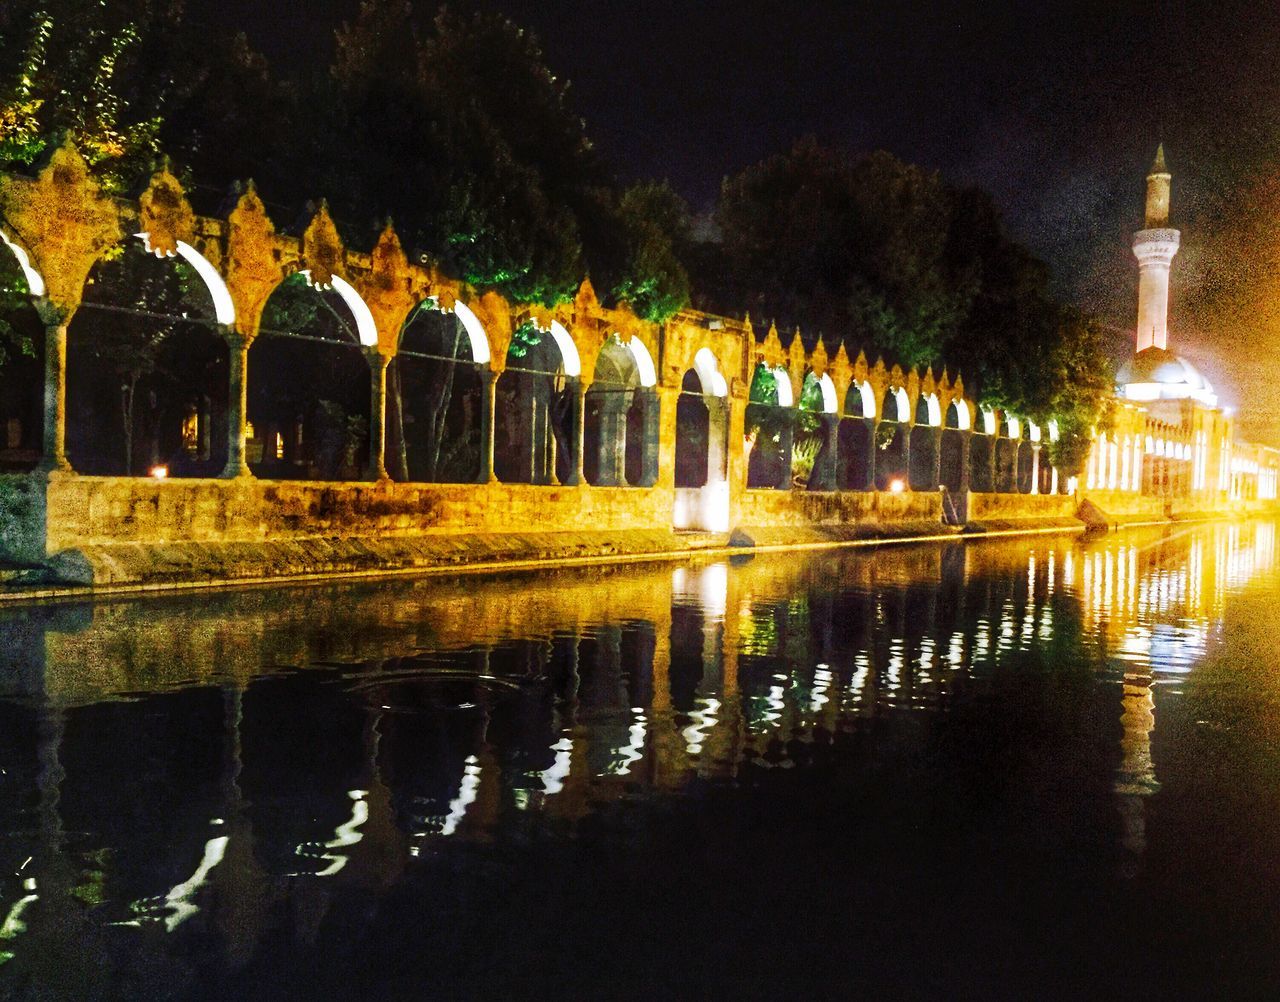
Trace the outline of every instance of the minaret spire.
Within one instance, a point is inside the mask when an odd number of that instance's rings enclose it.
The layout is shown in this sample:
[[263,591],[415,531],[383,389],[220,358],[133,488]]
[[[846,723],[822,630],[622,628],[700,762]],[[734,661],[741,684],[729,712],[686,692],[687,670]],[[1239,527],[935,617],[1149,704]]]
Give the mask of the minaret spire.
[[1139,263],[1140,275],[1138,313],[1136,332],[1136,352],[1152,347],[1167,349],[1167,316],[1170,266],[1181,242],[1179,230],[1168,228],[1171,176],[1166,165],[1163,147],[1161,143],[1147,178],[1144,228],[1133,235],[1133,251]]

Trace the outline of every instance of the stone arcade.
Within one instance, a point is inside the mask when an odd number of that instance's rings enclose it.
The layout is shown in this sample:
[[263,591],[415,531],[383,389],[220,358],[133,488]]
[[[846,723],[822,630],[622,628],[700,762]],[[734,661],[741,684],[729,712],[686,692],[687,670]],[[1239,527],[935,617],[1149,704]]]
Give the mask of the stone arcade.
[[[430,565],[676,552],[725,542],[731,529],[755,543],[821,542],[870,535],[942,534],[963,525],[1074,524],[1080,497],[1043,454],[1057,429],[981,408],[966,396],[961,376],[909,370],[804,342],[797,331],[786,344],[772,325],[758,342],[751,323],[684,310],[662,326],[642,321],[624,306],[605,308],[585,281],[573,301],[551,309],[513,304],[409,260],[389,222],[370,253],[346,249],[323,202],[298,235],[278,232],[250,185],[223,219],[197,216],[168,167],[158,170],[137,203],[105,197],[70,141],[33,177],[0,174],[0,234],[20,264],[45,333],[38,447],[30,449],[30,468],[0,476],[0,558],[53,582],[141,586],[421,568]],[[213,307],[205,322],[226,348],[225,462],[219,476],[100,476],[75,472],[67,450],[67,333],[95,264],[121,246],[140,246],[160,258],[180,257],[200,276]],[[271,341],[261,322],[268,298],[293,275],[341,302],[356,337],[369,398],[362,479],[334,478],[308,458],[304,423],[253,410],[254,346]],[[420,463],[402,483],[387,476],[388,370],[400,360],[430,358],[430,350],[411,351],[407,330],[423,309],[448,319],[458,351],[447,363],[470,374],[478,396],[478,456],[463,482],[429,482]],[[1170,465],[1203,430],[1198,417],[1156,449],[1124,435],[1126,409],[1112,440],[1100,439],[1083,493],[1097,493],[1093,508],[1120,515],[1218,510],[1243,499],[1275,497],[1275,454],[1255,457],[1229,482],[1215,464],[1193,472],[1178,492]],[[771,380],[779,408],[811,407],[812,465],[799,470],[786,434],[768,463],[746,435],[750,385]],[[1143,268],[1143,317],[1152,314],[1154,350],[1162,350],[1168,264],[1178,239],[1158,218],[1136,246]],[[214,454],[207,416],[194,406],[182,438],[207,461]],[[1216,465],[1230,436],[1230,422],[1213,417],[1205,450]],[[10,430],[8,468],[14,468],[15,414],[0,411]],[[499,428],[511,449],[494,451]],[[1142,421],[1171,420],[1149,409]]]

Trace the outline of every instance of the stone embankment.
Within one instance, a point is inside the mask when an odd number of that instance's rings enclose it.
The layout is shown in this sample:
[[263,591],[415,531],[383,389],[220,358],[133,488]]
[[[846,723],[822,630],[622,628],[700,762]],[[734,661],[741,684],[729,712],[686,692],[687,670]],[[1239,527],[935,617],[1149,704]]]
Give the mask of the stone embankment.
[[56,475],[0,477],[0,598],[22,599],[100,591],[181,589],[328,578],[530,567],[551,564],[676,559],[695,553],[738,553],[1042,532],[1075,532],[1134,524],[1249,513],[1240,504],[1219,512],[1182,511],[1156,498],[1100,494],[1096,496],[971,494],[963,499],[928,493],[825,492],[746,490],[733,498],[725,531],[683,531],[671,527],[675,490],[491,484],[472,485],[348,484],[238,480],[153,480]]

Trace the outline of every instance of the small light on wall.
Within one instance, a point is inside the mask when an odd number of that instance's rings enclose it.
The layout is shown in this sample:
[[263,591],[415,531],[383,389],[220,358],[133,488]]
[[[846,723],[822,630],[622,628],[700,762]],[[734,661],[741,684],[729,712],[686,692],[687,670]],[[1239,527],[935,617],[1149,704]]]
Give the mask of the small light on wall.
[[149,471],[149,475],[153,478],[158,480],[167,478],[169,474],[169,468],[165,465],[155,465]]
[[903,493],[906,486],[904,480],[900,478],[895,478],[890,481],[888,486],[891,493],[898,494]]

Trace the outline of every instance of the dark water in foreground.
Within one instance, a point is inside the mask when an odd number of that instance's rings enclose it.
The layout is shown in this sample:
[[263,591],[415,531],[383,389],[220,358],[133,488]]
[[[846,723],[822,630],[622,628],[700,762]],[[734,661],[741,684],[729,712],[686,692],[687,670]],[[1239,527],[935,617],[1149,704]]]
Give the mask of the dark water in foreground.
[[248,592],[0,610],[0,998],[26,999],[313,998],[1274,997],[1280,989],[1280,692],[1276,525],[1261,523],[1162,530],[1087,541],[1071,537],[759,558],[750,561]]

